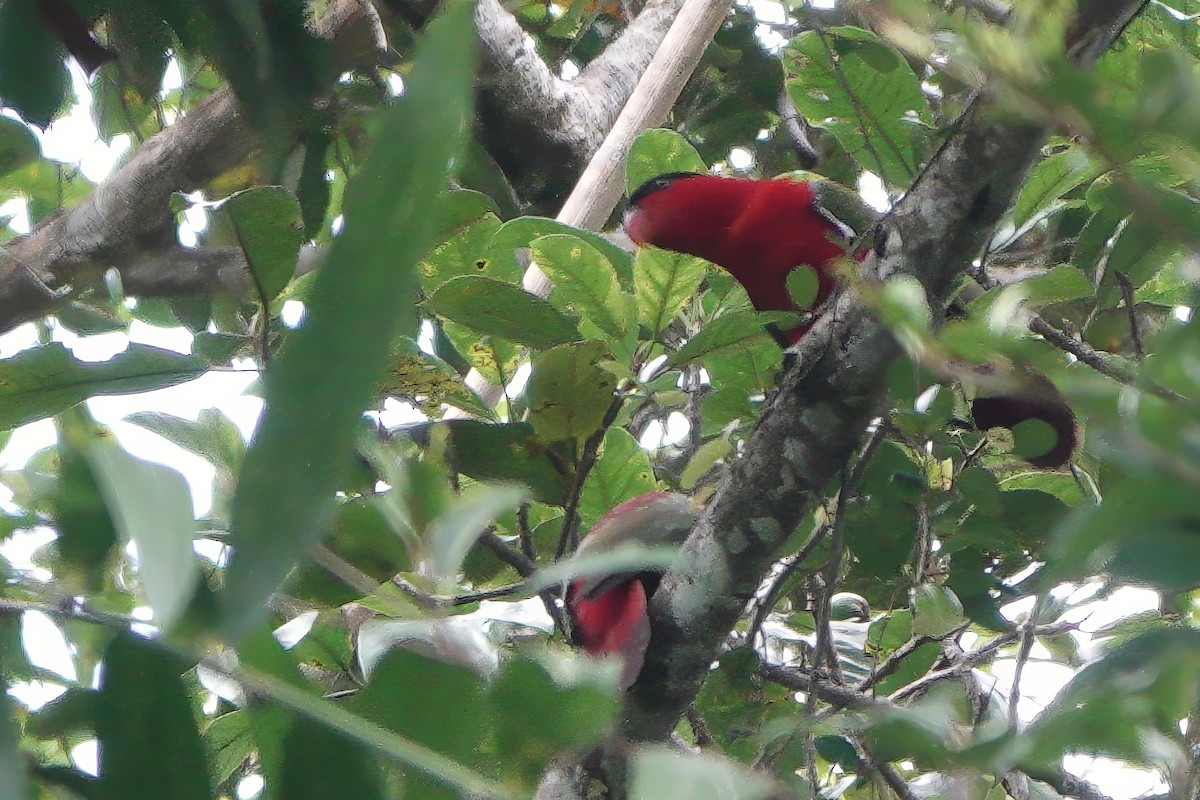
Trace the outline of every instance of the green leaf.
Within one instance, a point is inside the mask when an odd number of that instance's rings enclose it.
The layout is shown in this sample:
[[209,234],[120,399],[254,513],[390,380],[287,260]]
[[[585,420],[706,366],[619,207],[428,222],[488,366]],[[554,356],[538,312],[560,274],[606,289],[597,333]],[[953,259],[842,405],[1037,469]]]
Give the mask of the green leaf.
[[[349,708],[364,718],[399,734],[445,759],[454,758],[466,764],[478,763],[485,727],[483,723],[484,706],[481,702],[484,689],[483,680],[464,667],[401,649],[392,649],[372,670],[369,682],[349,703]],[[453,800],[461,795],[410,772],[406,794],[434,800]],[[502,794],[500,787],[489,781],[496,795]]]
[[501,731],[521,731],[520,735],[498,736],[498,755],[506,770],[513,771],[532,786],[554,754],[570,749],[583,748],[598,742],[611,731],[618,718],[620,703],[610,683],[602,680],[602,672],[584,667],[567,677],[564,669],[549,671],[547,666],[527,658],[517,657],[506,660],[502,673],[489,688],[488,700],[495,713],[494,726]]
[[226,571],[225,606],[228,629],[241,633],[251,630],[265,611],[264,602],[301,554],[325,532],[334,508],[334,490],[350,461],[360,417],[384,368],[393,335],[416,324],[413,308],[405,299],[417,288],[416,264],[433,243],[433,234],[424,223],[448,181],[453,161],[460,149],[471,100],[475,48],[468,4],[452,3],[427,29],[403,98],[384,112],[374,146],[345,193],[345,231],[335,240],[323,268],[317,272],[305,322],[292,336],[288,347],[273,360],[265,377],[267,409],[254,443],[247,454],[233,508],[234,554]]
[[99,590],[106,574],[105,561],[118,542],[118,533],[94,473],[85,456],[86,450],[96,442],[87,440],[88,434],[80,430],[84,425],[72,420],[61,420],[59,427],[60,444],[58,450],[60,462],[58,486],[55,493],[54,504],[59,533],[58,548],[66,565],[81,572],[85,584],[94,591]]
[[815,304],[819,287],[819,277],[815,269],[809,265],[800,265],[789,272],[786,278],[786,287],[789,295],[798,308],[811,309]]
[[747,310],[724,314],[705,326],[681,348],[668,358],[668,365],[675,366],[701,360],[728,350],[734,350],[765,339],[768,335],[764,329],[764,325],[775,324],[785,330],[794,326],[798,318],[797,314],[786,312],[762,312]]
[[67,101],[70,83],[64,60],[64,49],[39,19],[39,4],[31,0],[11,0],[0,5],[0,95],[4,100],[4,104],[15,109],[28,121],[44,128]]
[[283,743],[284,754],[279,772],[280,782],[277,797],[289,800],[327,800],[334,797],[344,797],[365,800],[385,797],[382,777],[378,763],[367,748],[357,742],[327,728],[300,723],[291,725]]
[[577,316],[595,325],[614,346],[614,352],[624,361],[631,359],[634,309],[632,299],[625,294],[615,271],[600,252],[582,240],[566,234],[539,238],[531,247],[533,259],[555,286],[551,299],[563,301]]
[[655,490],[656,486],[654,472],[648,454],[625,428],[612,427],[605,433],[599,457],[588,475],[580,500],[579,510],[582,517],[588,524],[594,523],[598,518],[624,501]]
[[332,197],[331,183],[327,175],[328,154],[335,140],[332,134],[333,114],[317,116],[308,126],[303,138],[304,150],[296,192],[303,229],[303,239],[314,240],[320,234]]
[[[372,683],[353,698],[349,710],[271,675],[254,670],[238,669],[234,677],[250,689],[315,723],[343,733],[384,756],[410,766],[468,795],[477,795],[483,798],[515,798],[516,794],[442,754],[452,751],[455,744],[464,744],[474,753],[477,741],[467,735],[477,727],[469,691],[452,680],[449,665],[438,663],[438,680],[428,680],[418,674],[411,680],[385,681],[388,671],[380,672],[391,657],[391,653],[373,675]],[[436,741],[427,746],[394,733],[382,725],[397,728],[414,727],[423,734],[445,734],[451,741]],[[464,712],[470,713],[470,729],[451,724],[454,714]],[[407,691],[414,686],[422,686],[421,692]],[[415,705],[418,711],[415,715],[407,712]]]
[[627,191],[631,193],[647,181],[662,174],[683,172],[708,173],[708,166],[700,155],[685,137],[673,130],[657,128],[644,131],[636,138],[630,148],[626,167]]
[[921,583],[912,590],[912,605],[914,613],[912,631],[914,636],[940,636],[945,635],[966,622],[963,613],[963,606],[953,592],[946,587],[929,583]]
[[153,610],[155,623],[165,630],[181,615],[190,601],[201,576],[192,547],[195,531],[190,490],[184,477],[171,468],[143,461],[128,454],[115,441],[103,441],[89,447],[86,454],[119,532],[137,547],[139,576],[148,603]]
[[19,739],[18,730],[13,717],[13,702],[6,693],[0,697],[0,796],[17,799],[29,796],[25,767],[26,760],[18,747]]
[[690,491],[703,476],[720,460],[733,452],[733,444],[726,438],[720,437],[705,443],[695,452],[680,476],[680,489]]
[[599,234],[575,228],[549,218],[528,216],[515,219],[506,223],[497,230],[484,256],[491,269],[514,270],[519,275],[523,270],[517,260],[517,250],[530,246],[536,239],[557,234],[566,234],[581,239],[596,249],[616,271],[623,285],[630,280],[633,259],[631,254]]
[[694,754],[665,746],[641,748],[635,756],[632,767],[632,788],[630,794],[631,800],[659,800],[670,797],[685,797],[694,800],[765,800],[776,795],[769,780],[732,761],[712,755]]
[[910,183],[921,160],[925,136],[921,124],[930,122],[930,113],[918,79],[903,57],[868,31],[850,27],[837,27],[819,31],[806,31],[794,38],[784,52],[787,88],[798,110],[811,125],[828,130],[862,167],[879,175],[886,185],[904,187]]
[[98,710],[98,690],[75,687],[69,687],[65,693],[29,716],[25,725],[25,730],[28,735],[38,738],[47,739],[78,736],[85,737],[94,736]]
[[213,783],[219,786],[229,779],[238,768],[242,765],[255,749],[255,742],[248,712],[241,710],[236,710],[221,715],[212,721],[202,733]]
[[391,362],[386,373],[377,386],[383,394],[420,403],[421,410],[429,416],[434,416],[443,403],[455,406],[475,416],[490,419],[495,419],[495,410],[483,403],[479,397],[467,387],[462,376],[446,362],[421,350],[416,342],[406,337],[400,337],[395,343]]
[[481,335],[465,327],[446,320],[441,327],[450,343],[470,366],[475,368],[492,384],[505,387],[513,378],[520,366],[524,355],[524,348],[520,345],[498,336]]
[[153,432],[176,445],[207,460],[219,469],[234,473],[240,466],[246,449],[240,431],[232,421],[217,409],[202,409],[195,421],[156,411],[136,412],[125,417],[124,421],[134,424]]
[[1050,452],[1058,444],[1058,433],[1052,425],[1045,420],[1037,418],[1031,418],[1016,424],[1012,429],[1014,440],[1013,452],[1024,458],[1036,458]]
[[1185,717],[1196,700],[1196,688],[1200,674],[1200,640],[1195,629],[1175,628],[1145,633],[1125,642],[1079,672],[1027,731],[1026,763],[1053,766],[1064,752],[1084,751],[1148,763],[1161,736],[1178,735],[1177,720]]
[[750,391],[743,391],[737,388],[722,388],[707,394],[703,399],[701,405],[702,426],[701,433],[706,437],[718,434],[734,421],[744,422],[754,418],[754,408],[749,399]]
[[490,259],[485,256],[488,247],[502,223],[492,214],[485,214],[464,227],[429,253],[419,264],[422,290],[427,294],[431,294],[446,281],[459,276],[474,275],[491,278],[512,284],[519,283],[522,271],[515,260]]
[[444,283],[427,301],[427,305],[437,314],[480,333],[496,336],[531,347],[539,349],[577,340],[580,336],[574,323],[547,301],[535,296],[512,284],[481,276],[461,276]]
[[[155,106],[136,91],[131,88],[122,76],[120,64],[111,60],[101,66],[92,79],[90,87],[92,94],[92,115],[96,123],[98,135],[109,147],[120,133],[132,132],[135,140],[148,138],[161,130],[159,117],[155,113]],[[150,101],[155,97],[151,94]]]
[[[198,50],[215,64],[234,90],[244,115],[256,129],[269,135],[280,136],[286,132],[289,119],[295,119],[311,99],[334,75],[330,40],[321,38],[306,26],[306,8],[300,2],[278,2],[260,6],[221,0],[202,0],[197,9],[192,4],[172,3],[160,4],[160,12],[175,31],[185,48]],[[279,145],[279,140],[267,143]]]
[[103,800],[125,800],[138,797],[170,797],[179,800],[209,800],[211,794],[203,747],[181,677],[185,665],[166,653],[161,646],[127,633],[121,633],[114,638],[106,650],[98,702],[97,735],[100,742],[100,771],[99,797]]
[[566,439],[585,440],[599,428],[612,402],[617,382],[615,376],[597,364],[608,353],[602,341],[590,341],[577,344],[560,345],[537,355],[533,361],[533,369],[526,391],[529,414],[528,418],[543,441],[550,442]]
[[870,651],[882,657],[889,655],[912,638],[913,612],[908,609],[899,609],[871,622],[868,631],[868,647]]
[[519,487],[482,485],[470,488],[460,495],[450,509],[437,520],[428,533],[430,568],[432,575],[452,585],[467,553],[487,526],[502,514],[513,509],[525,499],[526,492]]
[[634,287],[637,300],[639,321],[649,329],[650,339],[655,339],[671,322],[687,302],[698,291],[707,271],[703,261],[695,257],[656,248],[639,248],[634,263]]
[[1013,208],[1013,223],[1018,229],[1037,213],[1079,186],[1097,177],[1103,171],[1091,158],[1083,147],[1073,145],[1040,161],[1034,168],[1022,186]]
[[881,695],[887,695],[909,684],[927,674],[942,654],[942,645],[938,642],[928,642],[918,648],[902,659],[895,672],[876,683],[876,691]]
[[171,386],[193,379],[206,371],[207,365],[197,358],[146,345],[130,344],[125,351],[104,362],[90,363],[76,360],[62,344],[52,343],[26,350],[0,362],[0,429],[8,429],[58,413],[92,396],[134,393]]
[[[457,472],[484,481],[516,481],[530,487],[534,498],[542,502],[558,505],[564,503],[567,484],[561,463],[550,455],[545,445],[536,438],[534,428],[526,422],[493,424],[470,420],[453,420],[433,425],[430,429],[445,427],[449,432],[449,460]],[[421,439],[426,443],[429,437],[427,432]],[[416,439],[418,430],[414,429],[413,434]]]
[[77,302],[73,302],[65,306],[55,310],[55,317],[58,323],[71,330],[82,335],[92,335],[116,331],[125,331],[129,323],[127,319],[121,319],[117,315],[95,307]]
[[1015,296],[1030,308],[1037,309],[1050,304],[1067,302],[1094,297],[1095,287],[1084,272],[1069,264],[1061,264],[1039,275],[1035,275],[1005,287],[989,291],[970,304],[971,312],[979,317],[998,305],[1006,307],[1002,301]]
[[6,117],[0,117],[0,178],[38,159],[40,152],[40,144],[30,129],[19,121]]
[[267,186],[247,190],[233,195],[220,206],[227,213],[240,246],[246,257],[251,279],[261,303],[266,307],[285,288],[295,271],[297,257],[304,238],[304,229],[299,201],[289,192],[280,186]]
[[108,13],[105,26],[109,46],[116,54],[122,68],[121,72],[142,100],[152,100],[157,97],[168,62],[167,51],[172,45],[171,31],[159,14],[154,13],[152,5],[142,0],[116,0],[107,5]]

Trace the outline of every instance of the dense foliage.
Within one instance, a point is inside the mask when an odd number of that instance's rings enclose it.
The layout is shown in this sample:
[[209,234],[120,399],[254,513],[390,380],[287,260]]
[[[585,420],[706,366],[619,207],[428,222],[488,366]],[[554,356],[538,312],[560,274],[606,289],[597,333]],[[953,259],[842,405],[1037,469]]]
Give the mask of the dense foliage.
[[[1065,48],[1087,20],[1071,3],[906,0],[816,8],[735,8],[709,47],[665,126],[639,136],[628,156],[627,189],[665,171],[771,176],[807,167],[886,206],[912,188],[984,85],[996,118],[1047,126],[1051,134],[984,252],[963,252],[952,297],[932,299],[910,278],[880,284],[846,266],[844,282],[903,345],[859,448],[788,542],[714,659],[718,659],[671,742],[615,747],[627,710],[613,670],[598,669],[566,645],[560,590],[569,575],[638,567],[648,554],[621,551],[572,563],[569,551],[603,514],[631,496],[669,487],[708,501],[745,454],[782,371],[793,368],[734,279],[712,264],[661,250],[637,251],[547,217],[577,176],[567,162],[556,176],[494,128],[496,99],[479,89],[469,5],[450,1],[435,20],[416,2],[358,3],[0,0],[0,204],[20,197],[34,233],[0,230],[0,270],[38,283],[25,305],[0,302],[0,330],[22,346],[0,361],[0,445],[31,422],[53,420],[55,444],[0,472],[0,705],[0,798],[245,797],[261,776],[263,797],[531,797],[548,768],[599,748],[630,759],[628,797],[1117,797],[1144,790],[1187,799],[1200,788],[1200,648],[1193,592],[1200,586],[1200,330],[1190,320],[1200,273],[1200,8],[1190,0],[1150,1],[1092,70],[1076,68]],[[251,440],[215,408],[191,419],[145,408],[126,418],[213,466],[213,503],[196,519],[187,482],[176,469],[133,457],[83,402],[104,395],[132,396],[228,370],[255,372],[265,411]],[[984,362],[1051,379],[1078,414],[1082,445],[1066,469],[1038,470],[1021,458],[1021,432],[973,430],[962,366]],[[509,6],[555,74],[613,48],[634,8],[524,1]],[[68,55],[91,68],[92,115],[102,139],[130,136],[133,152],[99,190],[74,166],[44,156],[38,131],[70,110]],[[187,174],[167,191],[120,183],[131,221],[70,224],[128,171],[184,161]],[[38,666],[30,616],[49,616],[70,645],[73,678]],[[368,7],[391,50],[318,22]],[[78,341],[116,332],[136,339],[105,362],[72,353]],[[1158,608],[1129,613],[1112,597],[1128,586],[1156,590]],[[1071,677],[1052,704],[1034,708],[1020,697],[1066,671]],[[1114,760],[1105,785],[1076,777],[1081,755]],[[555,285],[544,299],[520,288],[531,260]],[[20,701],[38,681],[65,689],[48,704]],[[99,740],[99,777],[81,766],[79,744]],[[163,328],[187,331],[190,353],[159,346]],[[472,371],[503,391],[495,404],[477,396]],[[184,248],[177,238],[199,214],[207,223]],[[16,544],[44,541],[25,565]],[[623,797],[612,765],[596,770]],[[1086,625],[1098,606],[1115,623]]]

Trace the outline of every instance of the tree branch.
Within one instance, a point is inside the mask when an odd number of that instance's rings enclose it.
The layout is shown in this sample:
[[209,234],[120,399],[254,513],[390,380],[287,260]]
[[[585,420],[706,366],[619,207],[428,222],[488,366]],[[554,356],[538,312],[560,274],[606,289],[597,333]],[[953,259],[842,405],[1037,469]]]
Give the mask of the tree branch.
[[[173,193],[190,191],[205,185],[232,166],[248,159],[259,147],[259,141],[242,118],[232,91],[226,86],[214,92],[177,123],[144,142],[127,162],[100,184],[83,201],[47,222],[31,234],[0,249],[0,333],[47,313],[95,279],[96,264],[113,261],[110,255],[120,253],[141,237],[161,230],[170,221],[169,200]],[[339,70],[379,62],[385,55],[386,47],[379,20],[369,0],[337,0],[315,26],[319,34],[332,39],[335,61]],[[161,277],[162,264],[154,273]]]

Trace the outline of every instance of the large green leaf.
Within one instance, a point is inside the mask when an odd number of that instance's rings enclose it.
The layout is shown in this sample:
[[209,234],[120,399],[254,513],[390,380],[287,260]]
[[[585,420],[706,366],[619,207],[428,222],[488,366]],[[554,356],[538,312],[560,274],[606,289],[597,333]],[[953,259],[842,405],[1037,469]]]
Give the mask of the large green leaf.
[[626,167],[627,189],[631,193],[647,181],[661,174],[683,172],[708,173],[708,167],[701,156],[685,137],[673,130],[661,129],[651,129],[641,132],[631,145]]
[[13,702],[6,694],[0,697],[0,796],[11,798],[23,798],[27,796],[27,782],[25,772],[25,761],[18,748],[18,731],[12,716]]
[[[469,670],[457,664],[431,659],[403,649],[395,649],[372,670],[369,684],[354,697],[350,707],[365,718],[436,752],[469,764],[478,761],[485,731],[482,719],[485,709],[482,703],[483,680]],[[452,800],[460,795],[422,776],[410,774],[408,792],[423,798]]]
[[400,336],[395,345],[387,372],[378,385],[384,394],[418,403],[427,415],[434,416],[442,403],[449,404],[482,418],[495,418],[495,412],[467,387],[462,376],[443,360],[423,352],[414,340]]
[[345,230],[334,243],[309,297],[307,318],[285,350],[272,363],[265,378],[267,407],[257,439],[247,454],[233,511],[235,551],[226,574],[225,614],[228,630],[245,633],[264,614],[264,602],[309,544],[324,534],[334,507],[334,490],[351,459],[359,419],[383,370],[393,335],[415,323],[414,309],[405,299],[417,288],[416,264],[434,242],[425,220],[446,187],[469,115],[475,48],[468,4],[454,2],[428,29],[403,99],[383,114],[375,145],[345,194]]
[[468,275],[454,278],[441,285],[426,303],[438,315],[481,333],[496,336],[534,348],[544,348],[580,339],[574,322],[547,301],[525,291],[516,285],[483,276]]
[[[285,134],[288,119],[297,117],[316,92],[334,78],[330,41],[317,36],[307,23],[307,8],[298,0],[287,0],[259,5],[220,0],[201,0],[197,3],[159,3],[157,11],[173,29],[186,48],[198,50],[214,63],[234,90],[244,114],[255,128],[276,138]],[[280,139],[272,139],[269,144],[280,144]]]
[[490,266],[495,269],[519,269],[516,251],[530,246],[537,238],[558,234],[568,234],[582,239],[599,251],[615,269],[623,282],[628,281],[631,273],[632,255],[599,234],[574,228],[556,220],[540,217],[528,216],[518,218],[505,223],[494,235],[485,255]]
[[214,784],[219,786],[229,779],[251,754],[256,748],[250,724],[249,712],[239,709],[221,715],[208,724],[203,733],[203,739]]
[[514,508],[525,498],[524,489],[511,486],[476,486],[464,492],[456,501],[434,524],[428,532],[428,554],[430,568],[434,576],[452,585],[466,555],[485,528],[501,514]]
[[184,800],[210,800],[211,794],[204,751],[181,676],[186,665],[166,653],[161,646],[127,633],[122,633],[112,640],[106,651],[96,721],[100,750],[101,777],[99,796],[102,800],[127,800],[131,798],[168,797]]
[[916,75],[903,57],[868,31],[848,26],[806,31],[794,38],[784,53],[788,90],[799,111],[811,125],[827,129],[864,169],[874,172],[890,186],[905,187],[912,181],[923,155],[918,144],[924,141],[922,126],[930,121],[928,105]]
[[37,159],[40,153],[40,146],[36,138],[27,126],[18,121],[5,117],[0,117],[0,178]]
[[600,252],[579,238],[567,235],[554,235],[535,240],[531,249],[534,260],[555,285],[551,299],[564,303],[581,318],[581,325],[592,324],[611,344],[615,353],[625,362],[630,359],[636,333],[633,300],[624,292],[613,267]]
[[667,364],[676,365],[701,360],[726,351],[740,349],[748,344],[765,340],[768,335],[764,327],[769,324],[791,327],[799,317],[796,313],[782,312],[739,311],[724,314],[705,326],[681,348],[670,356]]
[[502,673],[489,689],[489,703],[495,714],[497,729],[503,731],[521,730],[521,736],[498,736],[498,754],[506,772],[516,773],[532,785],[552,757],[557,753],[570,748],[581,748],[596,743],[609,732],[618,718],[619,701],[602,671],[595,670],[548,670],[548,666],[526,658],[507,659]]
[[603,343],[595,340],[577,344],[561,345],[538,355],[533,362],[533,369],[526,392],[530,422],[543,440],[549,442],[565,439],[585,440],[599,428],[612,401],[617,382],[615,376],[598,365],[607,353]]
[[634,263],[634,284],[637,300],[639,321],[648,328],[650,338],[655,339],[668,326],[684,305],[697,291],[707,272],[704,262],[694,257],[656,248],[640,248]]
[[171,468],[143,461],[128,454],[113,440],[97,442],[87,448],[86,455],[117,528],[125,538],[137,546],[139,577],[156,623],[164,629],[169,627],[185,610],[201,578],[192,546],[195,531],[190,490],[184,477]]
[[385,797],[381,771],[377,762],[363,745],[327,728],[305,724],[292,724],[283,742],[283,758],[280,770],[281,785],[276,796],[290,800],[326,800],[333,797],[343,797],[367,800]]
[[11,0],[0,5],[0,97],[5,105],[13,107],[27,120],[45,128],[66,101],[70,83],[64,60],[64,49],[40,19],[39,4],[33,0]]
[[714,756],[707,757],[663,746],[645,747],[638,751],[633,762],[631,800],[657,800],[668,797],[686,797],[695,800],[765,800],[775,795],[768,779],[730,760]]
[[602,515],[626,500],[655,490],[656,486],[653,468],[650,462],[649,455],[625,428],[613,427],[606,432],[599,457],[588,475],[580,501],[580,513],[586,523],[591,524]]
[[246,257],[251,281],[260,302],[266,307],[280,293],[290,280],[295,270],[297,256],[304,239],[300,205],[295,196],[282,187],[269,186],[251,189],[235,194],[222,204],[221,209],[228,215],[238,242]]
[[412,436],[425,444],[430,440],[432,431],[443,428],[448,432],[448,460],[454,470],[482,481],[514,481],[529,486],[534,499],[559,506],[565,501],[567,478],[564,466],[535,435],[534,428],[527,422],[494,424],[470,420],[452,420],[428,426],[422,426],[411,429]]
[[1082,147],[1072,146],[1047,157],[1037,164],[1021,188],[1013,208],[1013,224],[1019,228],[1037,213],[1076,188],[1099,175],[1102,170]]
[[198,358],[142,344],[130,344],[125,351],[104,362],[92,363],[79,361],[60,343],[52,343],[20,352],[11,358],[0,361],[0,429],[6,429],[58,413],[92,396],[134,393],[171,386],[194,378],[206,371],[207,365]]

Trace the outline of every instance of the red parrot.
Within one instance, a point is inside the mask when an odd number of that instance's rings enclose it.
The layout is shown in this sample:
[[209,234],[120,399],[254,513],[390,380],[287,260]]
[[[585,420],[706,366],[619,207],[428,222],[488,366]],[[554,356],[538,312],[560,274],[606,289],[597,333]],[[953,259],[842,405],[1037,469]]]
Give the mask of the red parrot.
[[[631,195],[625,222],[626,233],[639,245],[647,244],[703,258],[728,270],[743,286],[757,310],[806,311],[819,306],[835,289],[832,263],[845,255],[856,232],[831,211],[824,183],[786,180],[757,180],[688,173],[671,173],[648,180]],[[802,264],[813,268],[819,281],[815,298],[810,308],[799,308],[786,288],[787,275]],[[811,325],[806,323],[785,333],[790,345],[796,343]]]
[[[647,605],[661,579],[661,571],[645,570],[637,573],[625,573],[594,578],[577,578],[570,585],[567,595],[567,605],[573,619],[576,641],[590,655],[622,658],[621,688],[626,689],[634,682],[641,668],[650,633]],[[636,497],[617,506],[600,518],[580,544],[579,552],[602,552],[626,544],[635,543],[647,546],[682,543],[698,518],[699,509],[690,497],[672,492],[653,492]]]
[[[668,173],[649,180],[631,194],[624,227],[633,242],[697,256],[726,269],[743,287],[757,310],[807,311],[819,307],[837,287],[833,264],[848,253],[856,232],[847,221],[864,230],[873,223],[874,214],[852,191],[830,181],[759,180],[690,173]],[[1017,388],[988,386],[992,364],[975,368],[977,380],[966,375],[963,382],[992,391],[991,396],[977,398],[971,407],[974,420],[980,431],[995,427],[1012,428],[1031,419],[1042,420],[1052,428],[1055,440],[1040,454],[1025,459],[1036,466],[1059,467],[1068,462],[1078,439],[1073,411],[1047,378],[1031,372],[1014,376]],[[799,308],[787,288],[787,276],[799,265],[814,269],[818,283],[815,298],[809,308]],[[785,332],[787,344],[794,344],[811,328],[811,321]],[[865,258],[866,250],[853,253],[858,260]]]

